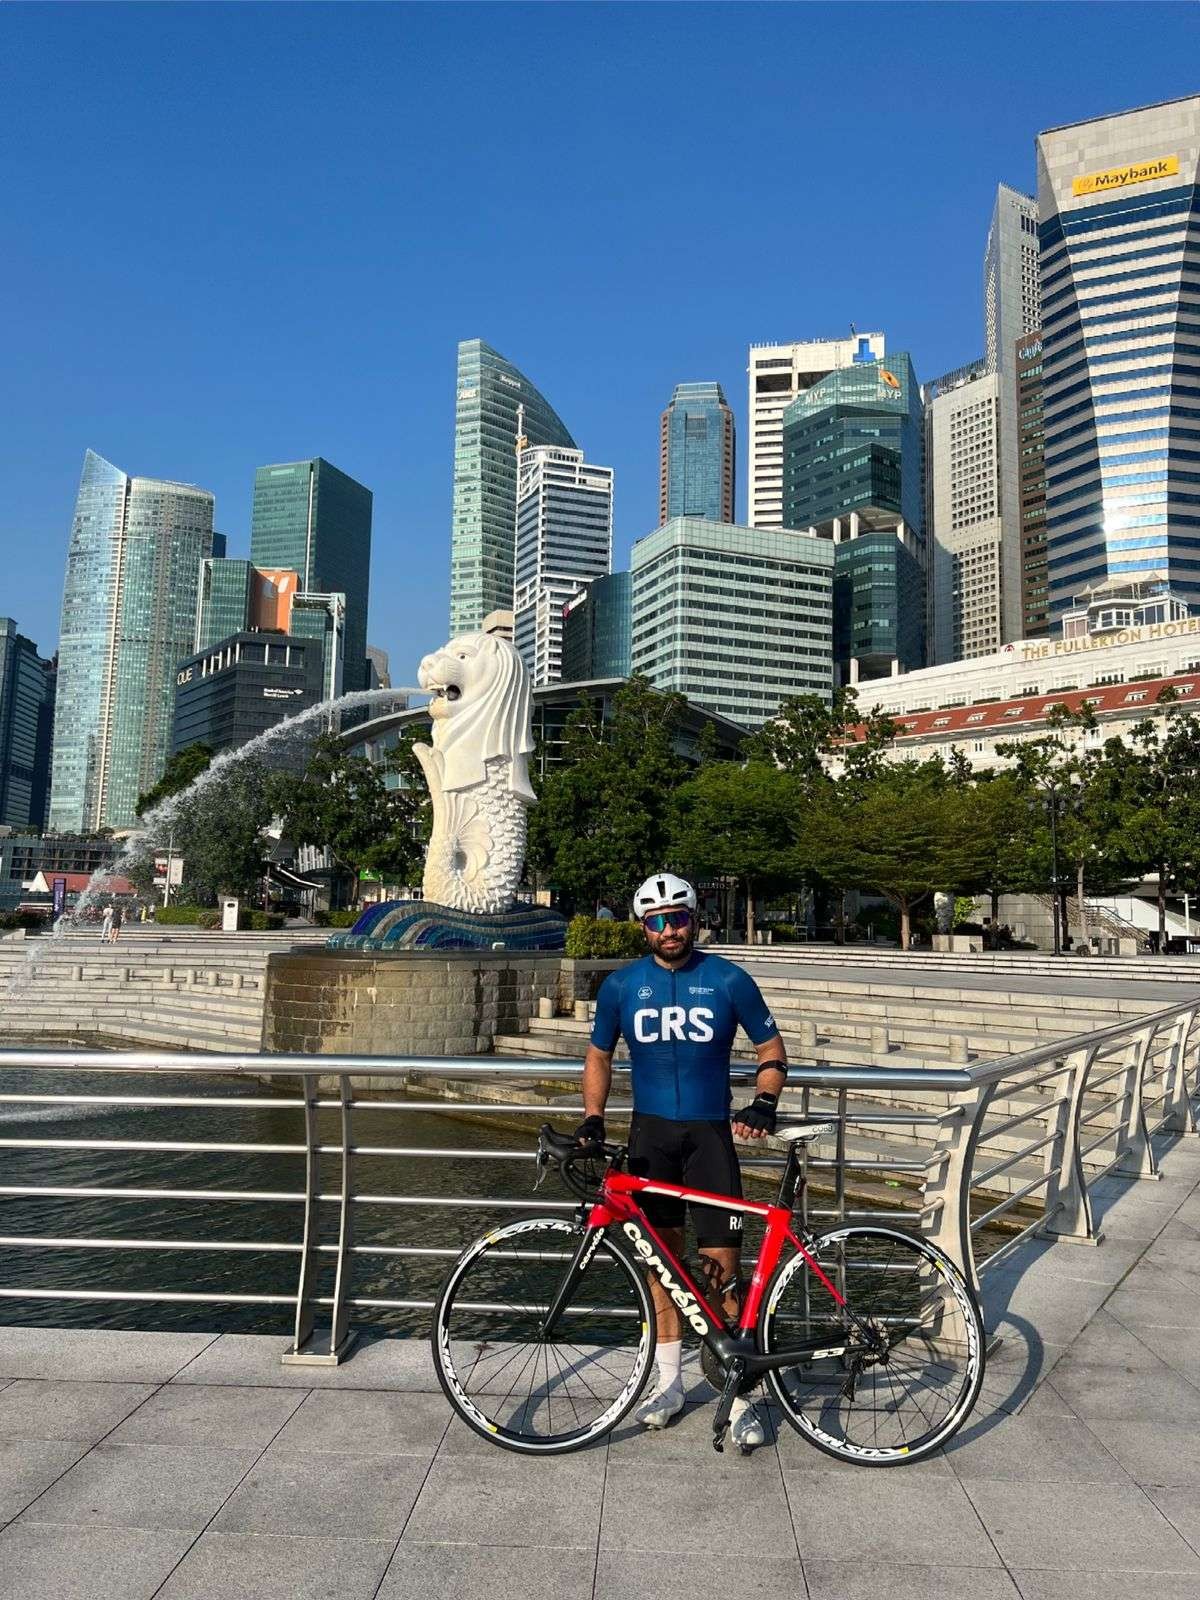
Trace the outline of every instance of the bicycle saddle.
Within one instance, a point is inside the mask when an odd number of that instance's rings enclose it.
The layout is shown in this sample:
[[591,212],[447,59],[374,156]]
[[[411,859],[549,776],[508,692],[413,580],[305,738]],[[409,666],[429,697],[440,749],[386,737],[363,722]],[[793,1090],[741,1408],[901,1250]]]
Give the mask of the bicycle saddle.
[[778,1124],[775,1136],[782,1140],[792,1142],[805,1142],[816,1139],[822,1135],[833,1132],[837,1126],[836,1120],[826,1120],[828,1121],[796,1123],[790,1125]]

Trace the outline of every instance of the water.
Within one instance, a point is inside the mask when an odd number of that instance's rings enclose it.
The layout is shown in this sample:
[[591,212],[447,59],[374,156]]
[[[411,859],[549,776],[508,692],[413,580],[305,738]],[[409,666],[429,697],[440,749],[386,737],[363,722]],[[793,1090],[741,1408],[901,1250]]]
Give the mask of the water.
[[428,693],[419,687],[393,687],[350,692],[321,702],[282,720],[245,744],[219,753],[186,789],[163,799],[141,817],[139,829],[126,840],[114,864],[97,868],[82,891],[69,918],[60,919],[48,938],[30,941],[26,959],[9,978],[9,996],[14,996],[30,983],[36,964],[71,925],[83,922],[103,893],[106,879],[128,875],[129,870],[155,850],[165,849],[180,809],[223,781],[233,767],[276,746],[285,746],[299,737],[309,738],[313,730],[307,725],[343,711],[403,695]]
[[[303,1205],[289,1201],[79,1198],[55,1196],[0,1197],[0,1234],[63,1238],[265,1242],[299,1242]],[[0,1287],[18,1287],[268,1294],[294,1294],[299,1263],[295,1252],[23,1248],[0,1244]],[[4,1149],[4,1184],[61,1187],[249,1190],[298,1193],[303,1187],[303,1154],[207,1153]],[[302,1110],[297,1106],[19,1106],[0,1102],[0,1138],[302,1143]],[[281,1333],[291,1328],[289,1307],[4,1299],[0,1303],[0,1322],[9,1324]],[[360,1156],[357,1161],[356,1190],[378,1195],[489,1196],[529,1201],[569,1198],[551,1184],[534,1197],[532,1160]],[[538,1117],[518,1132],[439,1113],[364,1109],[355,1113],[354,1139],[361,1145],[532,1152]],[[0,1092],[272,1097],[272,1090],[244,1079],[164,1074],[75,1074],[13,1070],[0,1072]],[[362,1204],[355,1207],[355,1244],[447,1246],[457,1251],[503,1214],[495,1209],[442,1209]],[[357,1257],[351,1294],[386,1298],[433,1299],[450,1264],[449,1258]],[[410,1333],[427,1329],[428,1312],[370,1309],[353,1311],[355,1326]],[[322,1190],[336,1192],[341,1163],[322,1157]],[[321,1112],[322,1143],[338,1142],[338,1113]],[[337,1208],[323,1205],[324,1238],[331,1239]],[[280,1102],[296,1090],[278,1090]]]

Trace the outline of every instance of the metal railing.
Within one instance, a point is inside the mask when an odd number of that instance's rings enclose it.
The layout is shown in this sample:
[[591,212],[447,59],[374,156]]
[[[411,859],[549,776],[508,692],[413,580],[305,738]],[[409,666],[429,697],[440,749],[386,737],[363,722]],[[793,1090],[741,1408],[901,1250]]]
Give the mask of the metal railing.
[[[571,1120],[583,1115],[578,1102],[438,1098],[418,1081],[427,1074],[454,1081],[460,1097],[471,1080],[578,1080],[578,1063],[502,1060],[6,1049],[0,1051],[0,1110],[196,1108],[285,1109],[297,1116],[296,1138],[273,1141],[0,1136],[0,1150],[177,1156],[237,1156],[249,1175],[255,1158],[294,1158],[297,1176],[292,1186],[215,1188],[156,1184],[0,1183],[0,1200],[135,1201],[149,1209],[174,1200],[213,1206],[252,1202],[297,1219],[284,1237],[244,1239],[71,1232],[0,1232],[5,1251],[207,1252],[297,1257],[295,1287],[284,1293],[0,1282],[0,1299],[241,1305],[286,1308],[294,1324],[289,1360],[336,1361],[350,1347],[352,1313],[427,1312],[433,1299],[357,1293],[354,1270],[361,1260],[447,1262],[459,1254],[458,1244],[421,1242],[420,1219],[436,1212],[460,1214],[475,1233],[485,1216],[514,1209],[573,1210],[575,1201],[553,1198],[380,1192],[363,1176],[373,1162],[399,1158],[469,1167],[481,1159],[533,1163],[533,1134],[522,1148],[488,1149],[363,1142],[360,1135],[373,1116],[389,1110],[428,1115],[469,1109],[471,1116]],[[1153,1133],[1194,1134],[1200,996],[1174,1006],[1024,1052],[960,1068],[792,1067],[784,1109],[837,1120],[832,1152],[807,1153],[806,1220],[814,1224],[885,1219],[925,1232],[949,1252],[975,1285],[1029,1236],[1096,1241],[1089,1190],[1105,1174],[1148,1180],[1157,1175]],[[105,1074],[295,1078],[299,1093],[230,1093],[99,1092]],[[396,1242],[357,1242],[355,1221],[377,1206],[418,1223]],[[53,1088],[54,1076],[66,1071],[96,1074],[96,1089]],[[12,1087],[2,1072],[31,1068],[37,1088]],[[752,1156],[747,1170],[782,1164],[777,1159]],[[323,1136],[318,1123],[331,1115],[336,1136]],[[734,1065],[733,1080],[748,1081],[751,1067]],[[394,1080],[399,1093],[377,1093],[380,1081]]]

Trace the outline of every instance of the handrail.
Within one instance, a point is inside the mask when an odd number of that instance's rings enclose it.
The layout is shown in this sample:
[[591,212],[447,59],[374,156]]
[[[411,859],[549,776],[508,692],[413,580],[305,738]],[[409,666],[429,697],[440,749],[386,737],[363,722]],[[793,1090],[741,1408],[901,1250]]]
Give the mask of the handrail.
[[[1153,1132],[1196,1133],[1199,994],[1170,1006],[1012,1055],[961,1067],[794,1066],[789,1070],[786,1109],[837,1120],[836,1149],[805,1157],[810,1173],[806,1220],[898,1219],[939,1242],[975,1283],[1030,1235],[1097,1241],[1088,1191],[1103,1174],[1154,1179]],[[485,1151],[423,1143],[375,1144],[356,1136],[355,1123],[365,1112],[395,1109],[426,1114],[463,1109],[463,1102],[424,1094],[426,1074],[457,1080],[578,1081],[581,1063],[523,1058],[324,1056],[0,1048],[0,1071],[174,1074],[299,1080],[300,1094],[103,1093],[2,1087],[0,1105],[130,1108],[269,1107],[303,1119],[294,1139],[0,1138],[0,1150],[245,1158],[247,1188],[164,1184],[161,1166],[153,1183],[3,1183],[0,1196],[260,1204],[297,1221],[292,1237],[267,1240],[74,1236],[58,1222],[34,1234],[5,1227],[0,1244],[5,1250],[221,1251],[299,1256],[296,1290],[283,1294],[99,1288],[0,1282],[0,1299],[155,1302],[288,1307],[296,1319],[290,1360],[336,1362],[351,1348],[350,1311],[429,1309],[431,1299],[355,1294],[354,1261],[366,1257],[441,1260],[458,1253],[450,1245],[359,1243],[353,1226],[362,1208],[380,1206],[394,1216],[496,1213],[531,1207],[570,1212],[574,1201],[475,1195],[386,1194],[358,1187],[355,1168],[361,1159],[397,1157],[425,1161],[529,1161],[530,1148]],[[468,1102],[472,1113],[543,1117],[580,1114],[580,1104],[492,1099]],[[254,1157],[302,1159],[290,1185],[254,1184]],[[361,1098],[355,1080],[365,1077],[415,1089],[417,1098]],[[976,1256],[982,1235],[999,1224],[1014,1230],[984,1260]],[[907,1205],[876,1189],[882,1177],[900,1186]],[[337,1138],[317,1126],[321,1113],[337,1112]],[[748,1080],[754,1063],[738,1061],[731,1068],[732,1081]],[[318,1338],[317,1315],[330,1324]]]

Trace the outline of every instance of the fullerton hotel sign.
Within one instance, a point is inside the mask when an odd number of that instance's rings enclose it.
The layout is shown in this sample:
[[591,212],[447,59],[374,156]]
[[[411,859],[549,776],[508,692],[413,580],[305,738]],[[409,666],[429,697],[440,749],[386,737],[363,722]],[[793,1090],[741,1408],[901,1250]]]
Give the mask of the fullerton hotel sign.
[[1006,647],[1006,652],[1020,652],[1021,658],[1027,661],[1044,659],[1078,653],[1101,651],[1115,647],[1173,639],[1200,634],[1200,615],[1178,620],[1053,641],[1022,641]]

